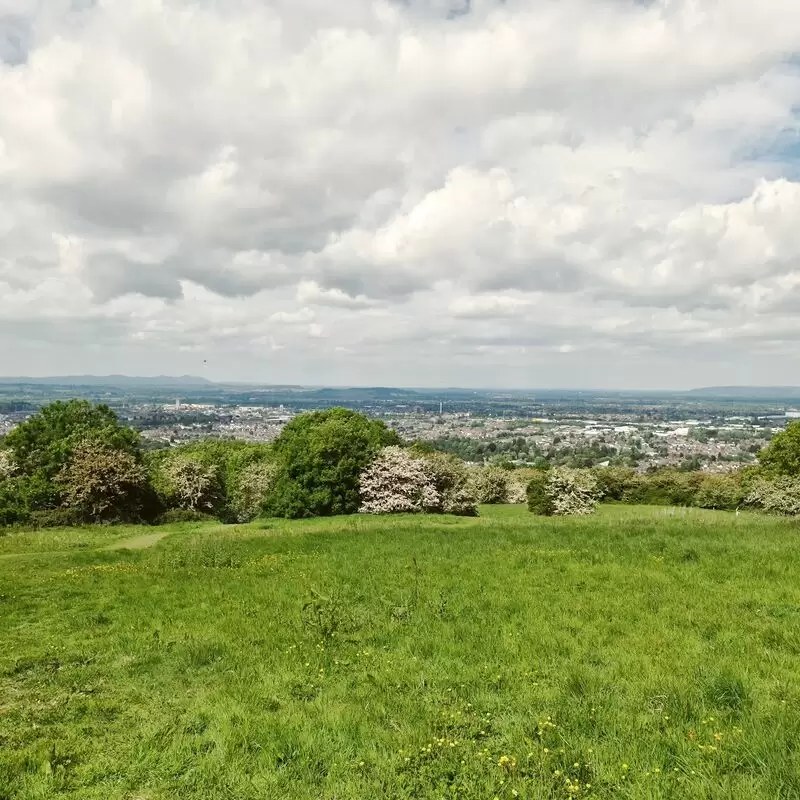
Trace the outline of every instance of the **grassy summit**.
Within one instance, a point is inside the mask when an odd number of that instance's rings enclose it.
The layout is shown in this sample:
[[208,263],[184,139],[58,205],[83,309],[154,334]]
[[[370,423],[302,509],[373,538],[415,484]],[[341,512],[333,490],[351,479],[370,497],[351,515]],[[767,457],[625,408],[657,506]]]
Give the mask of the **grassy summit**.
[[477,519],[441,517],[339,518],[301,522],[266,521],[243,526],[179,525],[158,542],[141,538],[153,529],[89,529],[0,537],[0,798],[117,798],[129,800],[224,798],[476,798],[794,798],[800,796],[800,553],[797,524],[783,519],[696,511],[671,516],[662,508],[608,507],[587,519],[541,519],[517,507],[494,507]]

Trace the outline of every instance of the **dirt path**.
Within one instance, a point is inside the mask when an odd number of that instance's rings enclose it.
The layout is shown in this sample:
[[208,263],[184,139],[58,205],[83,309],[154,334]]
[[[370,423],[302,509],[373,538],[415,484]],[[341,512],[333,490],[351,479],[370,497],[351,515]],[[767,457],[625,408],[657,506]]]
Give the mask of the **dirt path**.
[[167,531],[141,535],[117,541],[107,545],[96,547],[78,547],[67,550],[41,551],[36,550],[25,552],[0,554],[0,561],[29,557],[35,557],[68,555],[83,552],[88,552],[130,550],[141,550],[153,547],[171,533]]
[[131,538],[115,542],[99,549],[107,551],[113,551],[126,549],[129,550],[140,550],[147,549],[154,546],[163,539],[169,535],[169,532],[157,532],[159,533],[144,534]]

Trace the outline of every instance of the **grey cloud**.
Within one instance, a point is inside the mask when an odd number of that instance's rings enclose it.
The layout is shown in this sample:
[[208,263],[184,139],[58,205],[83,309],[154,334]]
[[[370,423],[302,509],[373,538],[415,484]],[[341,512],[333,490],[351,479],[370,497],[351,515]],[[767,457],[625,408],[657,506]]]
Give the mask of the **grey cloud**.
[[[42,345],[52,348],[67,347],[71,348],[92,347],[119,341],[126,338],[130,332],[130,325],[124,320],[105,318],[89,318],[69,317],[58,319],[43,319],[39,318],[18,320],[0,319],[0,341],[17,341],[19,345],[26,344]],[[19,374],[26,374],[21,363],[20,368],[8,373]],[[58,363],[53,361],[54,373]]]
[[170,230],[170,214],[163,209],[158,185],[149,185],[139,180],[137,175],[85,179],[78,183],[50,185],[39,193],[44,201],[56,207],[58,213],[68,219],[72,218],[80,223],[78,229],[85,231],[113,231],[123,234],[143,234],[153,230]]
[[488,261],[486,271],[476,281],[476,289],[483,292],[500,290],[517,289],[527,291],[542,291],[552,293],[572,293],[582,291],[598,280],[584,269],[554,255],[552,258],[544,258],[527,261],[513,262],[494,266]]
[[27,62],[29,50],[32,44],[32,33],[28,20],[22,17],[11,15],[0,15],[0,65],[4,62],[13,67]]
[[800,314],[800,286],[799,286],[784,292],[777,298],[768,304],[768,309],[770,313],[779,313]]
[[87,282],[97,300],[101,302],[130,293],[136,293],[148,297],[175,300],[181,296],[181,288],[177,279],[168,273],[162,264],[137,262],[115,254],[95,254],[89,258],[86,268]]
[[340,290],[351,297],[362,296],[369,298],[402,302],[416,292],[430,287],[433,276],[419,271],[401,271],[384,266],[362,264],[350,265],[329,264],[322,267],[320,271],[320,284],[326,290]]
[[591,292],[591,296],[601,303],[620,303],[630,309],[665,309],[674,308],[686,313],[693,313],[699,311],[724,311],[732,309],[736,304],[735,298],[717,293],[713,287],[702,292],[692,289],[681,291],[672,287],[659,289],[655,287],[629,289],[623,292],[619,287],[607,286]]
[[223,296],[228,298],[255,295],[262,291],[289,286],[297,281],[297,270],[287,263],[282,253],[272,254],[259,251],[245,251],[238,253],[221,250],[205,250],[192,248],[183,250],[166,260],[162,266],[164,270],[180,279],[190,280],[202,285]]

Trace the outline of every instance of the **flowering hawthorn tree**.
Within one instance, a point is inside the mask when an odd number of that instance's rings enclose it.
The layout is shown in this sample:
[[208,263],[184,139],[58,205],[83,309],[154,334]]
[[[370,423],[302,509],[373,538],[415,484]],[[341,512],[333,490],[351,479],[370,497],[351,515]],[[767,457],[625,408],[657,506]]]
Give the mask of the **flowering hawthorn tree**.
[[10,477],[15,473],[16,469],[12,454],[8,450],[0,449],[0,481]]
[[489,466],[474,470],[472,477],[472,484],[479,503],[484,504],[504,504],[508,502],[509,496],[509,476],[506,470],[497,466]]
[[257,461],[244,468],[239,476],[232,493],[231,506],[236,521],[243,522],[255,519],[261,511],[264,502],[275,480],[277,472],[277,467],[274,463],[266,461]]
[[431,477],[422,460],[414,458],[399,446],[390,446],[383,449],[371,464],[362,471],[360,481],[361,506],[358,512],[372,514],[413,513],[435,511],[441,506],[441,499],[433,484]]
[[217,467],[210,465],[205,465],[192,459],[180,456],[169,460],[164,468],[164,474],[172,494],[174,503],[177,507],[193,511],[208,512],[213,512],[219,499],[220,492],[219,477]]
[[540,474],[532,479],[528,489],[528,499],[529,509],[534,513],[547,516],[564,516],[589,515],[595,511],[600,493],[596,479],[588,471],[559,467]]
[[476,495],[467,469],[461,460],[455,456],[437,452],[422,455],[420,459],[440,499],[440,505],[436,510],[442,513],[460,516],[478,516],[478,504]]
[[755,482],[745,500],[746,505],[760,509],[768,513],[790,516],[800,516],[800,479],[785,477],[781,477],[773,480],[762,479]]
[[147,488],[147,474],[145,468],[135,456],[112,447],[100,441],[89,440],[76,446],[69,460],[55,478],[61,490],[65,506],[74,510],[83,519],[95,522],[113,520],[136,519]]

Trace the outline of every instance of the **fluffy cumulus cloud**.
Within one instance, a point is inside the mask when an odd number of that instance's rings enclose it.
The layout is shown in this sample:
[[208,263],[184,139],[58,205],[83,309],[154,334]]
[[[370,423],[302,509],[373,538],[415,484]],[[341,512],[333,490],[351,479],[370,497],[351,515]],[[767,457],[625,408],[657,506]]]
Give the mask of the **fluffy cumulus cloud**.
[[84,372],[197,373],[213,378],[275,382],[546,386],[684,386],[701,384],[791,382],[800,367],[800,19],[795,0],[432,0],[227,0],[0,0],[0,338],[3,374]]

